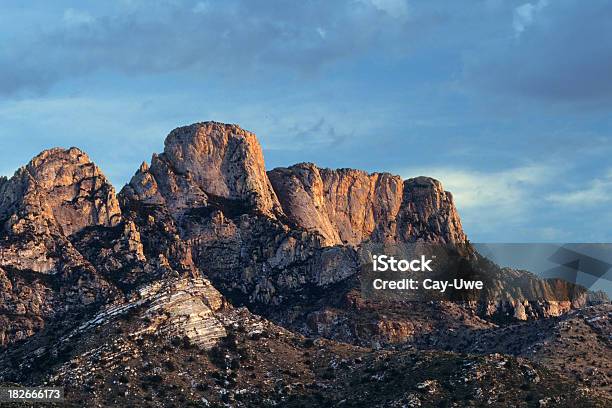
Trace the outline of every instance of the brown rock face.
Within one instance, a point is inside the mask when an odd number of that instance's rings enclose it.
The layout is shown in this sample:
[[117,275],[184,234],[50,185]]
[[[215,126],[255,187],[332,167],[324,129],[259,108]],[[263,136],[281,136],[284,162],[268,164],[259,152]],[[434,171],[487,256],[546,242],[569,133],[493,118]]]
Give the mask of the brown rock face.
[[444,191],[440,183],[433,179],[421,177],[403,182],[400,177],[384,173],[368,174],[362,171],[349,169],[332,170],[318,168],[314,165],[305,163],[286,168],[273,169],[268,174],[285,213],[291,221],[303,228],[320,233],[326,245],[358,245],[364,241],[389,242],[410,242],[418,240],[446,243],[460,243],[467,241],[450,193]]
[[406,180],[403,185],[403,192],[402,205],[397,217],[398,240],[406,242],[416,240],[443,243],[464,243],[468,241],[461,224],[459,216],[454,204],[452,194],[444,190],[441,183],[433,178],[425,177],[417,177]]
[[[10,179],[0,179],[0,382],[63,385],[76,405],[101,405],[141,406],[152,394],[151,404],[167,403],[254,406],[299,402],[308,406],[399,406],[403,404],[434,406],[448,404],[448,395],[466,396],[480,404],[519,405],[545,393],[535,388],[537,374],[546,382],[549,372],[538,374],[524,362],[498,355],[474,357],[438,351],[480,352],[481,346],[497,350],[501,337],[511,345],[501,350],[532,357],[533,345],[547,344],[538,337],[523,345],[523,333],[513,337],[497,325],[559,315],[589,304],[589,294],[568,284],[545,282],[523,271],[504,269],[481,257],[468,245],[451,245],[478,276],[487,274],[487,297],[478,300],[409,302],[399,299],[366,297],[361,273],[375,251],[434,244],[461,244],[467,241],[451,196],[436,179],[420,177],[404,181],[398,176],[347,169],[331,170],[304,163],[266,173],[262,153],[254,135],[236,126],[209,122],[178,128],[167,137],[164,153],[154,155],[150,167],[144,163],[116,200],[114,190],[96,166],[79,149],[45,151]],[[485,373],[502,376],[497,384],[530,384],[529,393],[511,401],[514,385],[494,399],[481,389],[494,383]],[[604,309],[596,315],[589,314],[585,323],[597,329],[597,356],[607,356]],[[400,391],[393,402],[387,388],[380,393],[382,383]],[[543,323],[534,330],[538,335],[552,332]],[[553,379],[554,390],[574,389]],[[448,370],[459,371],[460,388]],[[571,399],[566,406],[589,406]],[[448,389],[433,399],[447,381]],[[318,339],[306,339],[288,329]],[[404,390],[425,390],[407,395]],[[481,338],[492,340],[483,346]]]
[[96,165],[92,163],[86,154],[76,148],[65,150],[57,148],[45,151],[36,157],[26,166],[22,168],[9,180],[0,184],[0,221],[5,221],[5,228],[15,233],[19,233],[29,226],[42,233],[47,228],[54,230],[56,226],[62,234],[68,236],[88,226],[114,226],[121,220],[121,213],[114,189]]
[[[206,276],[218,290],[236,304],[243,305],[291,327],[303,327],[316,316],[328,317],[315,321],[332,323],[321,335],[368,343],[372,335],[397,341],[410,333],[416,321],[403,307],[392,321],[382,316],[383,306],[373,305],[373,318],[361,323],[362,312],[349,305],[366,301],[357,295],[345,303],[348,293],[359,293],[360,250],[365,244],[418,242],[452,244],[467,243],[451,194],[436,180],[422,176],[404,181],[398,176],[347,169],[321,169],[308,163],[266,172],[262,152],[255,135],[234,125],[206,122],[175,129],[168,136],[163,154],[154,155],[150,166],[143,164],[116,200],[113,187],[84,153],[77,149],[52,149],[41,154],[9,180],[0,177],[0,268],[0,288],[5,309],[0,309],[0,319],[12,314],[25,317],[7,321],[0,344],[27,337],[44,327],[46,321],[62,319],[62,305],[69,304],[78,314],[84,305],[97,305],[112,299],[119,302],[144,286],[174,277],[199,279]],[[469,307],[487,318],[509,313],[519,319],[562,313],[574,305],[562,305],[553,310],[538,308],[516,294],[497,302]],[[508,276],[500,276],[499,292],[503,293]],[[430,321],[432,313],[425,309],[419,321]],[[328,319],[331,308],[338,318]],[[373,327],[370,320],[383,322]]]
[[368,174],[362,171],[349,169],[332,170],[328,169],[320,169],[313,164],[305,163],[286,168],[273,169],[268,174],[285,212],[292,222],[307,230],[320,232],[326,245],[358,244],[369,239],[385,240],[392,239],[395,234],[395,218],[400,208],[402,192],[402,181],[400,177],[384,173]]
[[279,203],[266,176],[262,151],[255,135],[236,126],[210,122],[205,122],[175,129],[166,137],[164,154],[154,155],[150,169],[144,164],[123,192],[124,196],[137,199],[146,204],[166,204],[175,216],[186,210],[204,206],[213,201],[225,207],[240,207],[244,210],[260,213],[272,218],[281,212]]
[[79,314],[116,296],[116,290],[75,247],[71,240],[89,227],[112,229],[121,222],[121,213],[114,189],[96,165],[79,148],[53,149],[42,152],[27,165],[16,172],[11,179],[0,182],[0,256],[0,345],[27,338],[46,327],[47,323],[61,320],[72,314]]

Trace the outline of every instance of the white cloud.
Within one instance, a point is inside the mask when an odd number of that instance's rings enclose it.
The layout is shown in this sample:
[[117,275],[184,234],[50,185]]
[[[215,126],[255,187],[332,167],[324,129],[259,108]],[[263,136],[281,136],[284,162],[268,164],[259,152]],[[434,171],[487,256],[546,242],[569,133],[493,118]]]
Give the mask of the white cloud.
[[377,9],[386,13],[390,16],[402,20],[406,20],[409,16],[409,9],[406,0],[362,0],[366,3],[369,3]]
[[536,15],[548,5],[548,0],[539,0],[535,3],[526,3],[522,5],[515,8],[513,18],[513,27],[516,37],[520,36],[523,31],[534,22]]
[[94,19],[89,13],[69,8],[64,11],[63,18],[64,23],[68,25],[84,25],[92,23]]
[[612,169],[604,177],[591,180],[585,188],[578,188],[568,192],[555,193],[548,196],[548,200],[556,204],[568,206],[576,206],[581,207],[597,205],[612,202]]
[[209,11],[210,5],[208,1],[200,1],[194,6],[193,11],[195,13],[205,13]]
[[537,238],[541,239],[545,241],[556,241],[558,242],[568,238],[569,234],[565,231],[559,228],[555,227],[542,227],[540,228],[536,228],[533,235]]
[[414,169],[404,172],[405,179],[420,174],[431,176],[440,180],[446,189],[452,192],[458,207],[464,209],[475,209],[489,207],[505,208],[510,207],[517,208],[521,202],[526,200],[526,190],[534,186],[546,183],[555,171],[552,167],[541,165],[528,165],[495,172],[483,172],[465,169],[445,168]]
[[503,230],[511,227],[523,229],[527,228],[535,207],[542,201],[543,197],[539,194],[540,188],[550,182],[560,170],[553,166],[532,164],[493,172],[478,171],[469,169],[434,167],[430,168],[408,169],[400,173],[405,178],[424,175],[433,177],[441,181],[445,189],[452,193],[466,232],[472,236],[508,236],[510,231]]

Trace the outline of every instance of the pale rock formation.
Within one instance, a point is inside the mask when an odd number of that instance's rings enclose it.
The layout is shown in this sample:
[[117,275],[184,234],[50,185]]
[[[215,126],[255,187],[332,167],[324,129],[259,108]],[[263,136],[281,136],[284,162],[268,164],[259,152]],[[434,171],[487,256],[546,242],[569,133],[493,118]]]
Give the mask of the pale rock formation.
[[187,338],[194,344],[206,348],[214,346],[218,340],[226,336],[226,331],[218,316],[231,309],[223,297],[212,285],[208,280],[201,278],[184,277],[156,281],[140,288],[134,293],[129,302],[116,304],[102,309],[92,318],[86,321],[62,340],[64,341],[100,326],[107,324],[120,316],[132,313],[138,314],[140,319],[147,322],[140,330],[130,333],[131,337],[145,333],[149,333],[158,335],[162,334],[170,337]]
[[144,204],[165,204],[177,216],[186,210],[205,206],[211,203],[223,207],[231,211],[233,206],[236,211],[258,212],[274,219],[281,211],[279,203],[266,176],[262,150],[254,134],[234,125],[229,125],[212,122],[205,122],[175,129],[167,136],[164,153],[153,156],[151,167],[143,164],[132,180],[124,189],[122,194],[131,199],[137,198]]
[[450,193],[445,192],[438,181],[427,177],[420,177],[403,182],[400,177],[384,173],[369,174],[360,170],[344,169],[336,170],[320,169],[313,164],[303,163],[287,168],[272,169],[268,174],[285,213],[292,222],[301,227],[322,234],[325,245],[359,245],[365,241],[388,242],[411,242],[419,240],[443,243],[462,243],[467,241]]
[[163,288],[150,297],[150,304],[145,313],[153,322],[146,330],[157,333],[163,333],[170,336],[187,337],[192,344],[196,344],[204,348],[210,348],[216,344],[218,340],[226,336],[226,331],[222,323],[217,319],[216,314],[224,308],[226,304],[220,293],[216,290],[208,280],[198,278],[194,279],[181,279],[169,286]]
[[76,148],[64,149],[57,148],[42,152],[26,166],[17,171],[11,179],[0,184],[0,221],[5,221],[5,228],[14,233],[19,233],[32,226],[37,233],[56,232],[54,226],[66,237],[88,226],[113,226],[120,222],[121,213],[114,189],[96,165],[92,163],[86,154]]

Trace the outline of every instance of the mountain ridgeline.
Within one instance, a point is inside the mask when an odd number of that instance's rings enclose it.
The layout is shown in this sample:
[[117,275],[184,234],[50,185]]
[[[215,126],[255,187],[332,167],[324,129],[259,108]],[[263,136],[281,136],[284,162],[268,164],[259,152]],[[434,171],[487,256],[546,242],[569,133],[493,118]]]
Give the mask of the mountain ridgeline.
[[[418,242],[466,247],[469,257],[480,257],[470,247],[452,198],[439,181],[424,176],[405,180],[387,173],[371,173],[349,169],[329,170],[307,163],[266,171],[262,150],[254,134],[235,126],[207,121],[175,129],[167,137],[163,153],[153,155],[150,165],[144,162],[118,194],[99,168],[78,148],[46,150],[8,179],[0,177],[0,346],[6,349],[0,357],[0,381],[35,383],[52,380],[78,390],[93,388],[118,374],[100,362],[110,355],[143,360],[142,349],[155,354],[165,338],[176,348],[176,339],[209,352],[205,361],[223,366],[212,385],[193,391],[215,401],[240,395],[223,391],[210,398],[211,387],[229,388],[226,383],[256,384],[259,393],[250,402],[268,398],[279,390],[256,374],[243,377],[232,356],[244,363],[240,342],[264,341],[284,350],[297,369],[318,376],[316,370],[295,357],[307,353],[299,343],[306,337],[315,338],[327,365],[331,359],[368,358],[361,347],[375,350],[404,345],[429,348],[434,343],[457,345],[451,337],[460,331],[492,330],[502,324],[556,317],[590,304],[587,291],[564,300],[554,295],[571,290],[570,284],[544,281],[530,274],[486,264],[494,276],[496,299],[483,302],[377,302],[363,298],[359,289],[360,247],[372,243],[387,245]],[[312,392],[293,388],[283,394],[314,398]],[[274,372],[277,362],[258,356],[259,364]],[[223,349],[230,360],[219,363],[216,351]],[[100,393],[96,402],[113,405]],[[130,334],[112,331],[114,326],[126,328]],[[266,340],[259,339],[266,332],[277,333]],[[149,382],[157,381],[157,374],[148,374]],[[281,369],[278,380],[289,381]],[[398,361],[413,358],[401,354]],[[334,399],[333,392],[320,397]],[[103,378],[92,377],[97,369]]]
[[[118,195],[99,168],[78,148],[46,150],[0,185],[0,221],[2,225],[2,245],[0,249],[0,272],[5,326],[0,331],[0,345],[32,335],[48,321],[82,306],[112,302],[130,295],[134,289],[162,278],[171,270],[178,274],[211,279],[215,286],[231,299],[266,315],[266,307],[310,300],[311,293],[350,282],[360,268],[354,249],[365,242],[394,243],[419,241],[446,244],[463,244],[467,242],[451,193],[444,191],[440,182],[424,176],[405,180],[387,173],[372,173],[349,169],[332,170],[305,163],[266,172],[262,151],[255,135],[235,125],[207,122],[174,129],[166,139],[164,153],[153,155],[150,167],[145,162]],[[479,306],[479,314],[493,316],[499,309],[521,318],[556,315],[572,308],[568,301],[529,306],[525,300],[509,298],[507,303]]]

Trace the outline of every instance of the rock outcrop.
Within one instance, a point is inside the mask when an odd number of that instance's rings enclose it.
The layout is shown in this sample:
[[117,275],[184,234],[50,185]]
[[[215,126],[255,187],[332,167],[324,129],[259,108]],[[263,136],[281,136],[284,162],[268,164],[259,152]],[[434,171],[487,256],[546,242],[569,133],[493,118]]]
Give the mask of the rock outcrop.
[[358,245],[366,241],[385,242],[411,242],[419,240],[443,243],[464,243],[467,239],[464,233],[450,193],[444,191],[440,183],[434,179],[423,177],[402,181],[400,177],[384,173],[368,174],[362,171],[349,169],[334,170],[317,168],[314,164],[305,163],[286,168],[273,169],[268,174],[285,213],[293,223],[307,230],[319,232],[323,237],[325,245]]
[[152,323],[143,331],[145,332],[165,335],[171,338],[174,337],[185,338],[192,344],[208,349],[217,344],[219,340],[225,337],[227,333],[224,326],[216,315],[227,307],[225,300],[209,281],[201,278],[182,278],[165,287],[161,284],[161,289],[145,295],[144,299],[148,304],[144,314]]
[[[497,381],[523,381],[522,367],[530,378],[537,371],[520,361],[498,355],[469,358],[440,351],[455,345],[454,351],[464,351],[466,345],[456,342],[458,333],[494,332],[501,324],[557,316],[588,303],[588,293],[571,285],[545,282],[526,272],[503,269],[481,258],[468,243],[451,196],[437,180],[422,176],[404,181],[398,176],[347,169],[320,169],[311,163],[265,171],[262,151],[254,135],[234,125],[207,122],[174,129],[166,140],[164,152],[153,156],[150,166],[144,163],[116,198],[114,188],[84,153],[75,148],[44,151],[10,179],[0,178],[0,348],[0,375],[0,381],[54,384],[89,393],[99,406],[141,405],[143,396],[163,382],[173,386],[156,389],[154,395],[179,405],[192,401],[254,406],[290,403],[293,396],[315,404],[341,405],[352,399],[360,407],[377,395],[381,406],[397,406],[412,400],[429,406],[449,399],[435,396],[442,388],[455,393],[459,383],[469,397],[483,404],[494,400],[482,394],[483,372]],[[412,244],[454,249],[462,266],[467,265],[488,276],[487,287],[494,300],[429,301],[419,302],[371,298],[362,294],[360,273],[375,248],[416,247]],[[408,379],[390,405],[387,392],[379,387],[388,378]],[[548,393],[558,400],[580,405],[579,393],[563,401],[563,392]],[[518,401],[506,390],[494,402]],[[429,355],[415,352],[417,347],[439,350]],[[446,369],[462,375],[446,382]],[[351,390],[364,391],[364,384],[372,385],[356,399]],[[428,368],[434,379],[422,377],[423,366]],[[395,375],[419,367],[410,377]],[[71,396],[77,405],[86,404],[81,397]],[[406,386],[416,389],[408,397],[403,393]],[[399,359],[402,363],[391,369],[389,363]]]
[[422,240],[428,242],[444,243],[448,244],[467,243],[467,237],[462,228],[460,218],[454,204],[452,194],[444,190],[439,181],[429,177],[417,177],[406,180],[403,185],[403,193],[402,204],[397,218],[398,240],[402,242],[410,242],[414,240]]
[[401,178],[385,173],[368,174],[362,171],[349,169],[334,170],[317,168],[313,163],[303,163],[287,168],[277,168],[268,173],[269,177],[282,205],[284,212],[293,223],[309,231],[316,231],[323,236],[325,245],[356,245],[371,239],[385,241],[396,238],[396,217],[401,207],[403,190]]
[[118,224],[121,218],[121,213],[114,189],[96,165],[91,162],[88,156],[77,148],[71,148],[67,150],[57,148],[45,151],[36,157],[26,166],[20,169],[11,179],[0,185],[0,221],[4,221],[4,229],[13,233],[19,233],[30,227],[37,233],[46,232],[58,233],[69,236],[89,226],[113,226]]
[[217,206],[230,213],[252,212],[275,218],[281,211],[277,198],[266,176],[262,150],[254,134],[234,125],[228,125],[212,122],[205,122],[175,129],[166,137],[164,153],[153,156],[150,169],[145,163],[122,192],[125,197],[147,204],[163,204],[176,216],[182,215],[187,211],[209,206]]
[[214,283],[227,294],[232,293],[235,300],[243,297],[247,304],[280,304],[284,299],[305,291],[306,287],[330,285],[355,274],[358,268],[348,248],[323,248],[320,234],[309,233],[288,223],[265,171],[261,150],[253,134],[236,126],[207,122],[176,129],[167,138],[164,153],[153,156],[151,166],[143,165],[120,193],[119,198],[126,217],[138,226],[146,255],[163,254],[176,270],[200,271],[211,277]]
[[12,178],[0,184],[0,281],[0,322],[0,345],[24,339],[43,329],[48,323],[61,320],[70,315],[83,313],[119,296],[116,289],[72,244],[71,239],[83,230],[96,227],[113,228],[121,222],[121,213],[114,189],[94,163],[79,148],[47,150],[36,157],[26,166],[18,170]]

